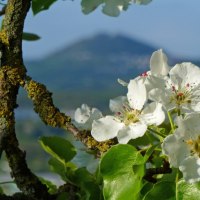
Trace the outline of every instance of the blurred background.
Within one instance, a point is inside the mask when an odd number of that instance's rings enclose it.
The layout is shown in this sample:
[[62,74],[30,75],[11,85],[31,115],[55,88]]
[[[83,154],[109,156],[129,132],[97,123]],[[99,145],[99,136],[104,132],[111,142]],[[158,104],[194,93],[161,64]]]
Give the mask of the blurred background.
[[[40,13],[34,17],[31,9],[28,15],[25,25],[24,31],[37,34],[42,38],[34,42],[23,42],[23,51],[24,59],[29,75],[39,82],[44,83],[53,94],[55,104],[61,111],[73,116],[73,111],[83,103],[87,103],[90,107],[97,107],[105,113],[109,112],[108,104],[110,99],[120,95],[126,95],[126,89],[117,83],[117,78],[127,81],[149,69],[149,60],[152,53],[156,50],[162,48],[167,55],[171,66],[178,62],[190,61],[200,66],[200,28],[199,24],[200,14],[199,10],[200,4],[200,0],[169,0],[165,1],[161,0],[154,0],[146,6],[131,5],[127,11],[121,13],[120,16],[115,18],[104,15],[101,11],[101,7],[89,15],[84,15],[81,11],[80,0],[72,1],[68,0],[64,1],[58,0],[49,10]],[[48,157],[39,146],[38,139],[41,135],[55,135],[68,136],[65,132],[59,129],[53,129],[42,124],[32,108],[32,103],[27,97],[25,91],[21,90],[18,100],[19,107],[16,111],[16,119],[17,133],[20,143],[21,148],[26,150],[27,154],[27,158],[30,168],[37,173],[45,173],[48,169],[47,163]],[[5,161],[1,160],[0,165],[0,181],[7,181],[11,179],[7,177],[3,177],[4,172],[9,170]]]

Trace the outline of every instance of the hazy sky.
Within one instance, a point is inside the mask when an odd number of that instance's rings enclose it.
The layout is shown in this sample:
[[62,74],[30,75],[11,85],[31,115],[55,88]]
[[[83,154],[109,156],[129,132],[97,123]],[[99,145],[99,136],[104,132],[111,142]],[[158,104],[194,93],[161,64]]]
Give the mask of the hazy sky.
[[30,11],[25,24],[25,31],[36,33],[42,37],[42,39],[36,42],[24,42],[24,57],[30,59],[42,57],[63,47],[83,38],[89,37],[95,34],[105,32],[113,34],[122,33],[132,38],[135,38],[155,45],[159,48],[166,50],[175,56],[192,57],[200,58],[200,6],[200,0],[154,0],[149,5],[145,6],[131,5],[129,9],[116,18],[107,16],[101,13],[101,8],[88,15],[84,15],[81,11],[80,0],[76,0],[72,1],[68,0],[58,0],[50,9],[50,10],[42,12],[35,16]]

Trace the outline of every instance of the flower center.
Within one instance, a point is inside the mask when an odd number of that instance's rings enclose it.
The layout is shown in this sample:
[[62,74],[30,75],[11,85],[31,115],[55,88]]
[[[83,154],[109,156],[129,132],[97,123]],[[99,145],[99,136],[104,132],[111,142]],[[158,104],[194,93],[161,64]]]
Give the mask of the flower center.
[[119,112],[118,111],[117,116],[121,121],[122,122],[126,125],[128,126],[129,124],[138,122],[139,120],[139,116],[141,112],[142,111],[140,111],[133,109],[129,109],[131,108],[127,109],[127,108],[122,111],[124,112]]
[[189,87],[189,83],[188,85],[187,83],[185,87],[180,89],[176,89],[175,86],[172,86],[172,95],[170,99],[172,103],[173,100],[178,106],[179,106],[185,103],[191,103],[191,95],[192,97],[191,92]]
[[148,73],[146,72],[144,72],[139,76],[143,77],[147,77],[148,75]]
[[200,136],[197,136],[199,137],[195,140],[190,139],[186,141],[186,143],[190,148],[191,155],[197,155],[200,159]]
[[131,123],[135,123],[139,121],[139,118],[138,117],[140,113],[138,110],[133,110],[125,113],[123,121],[124,121],[125,125],[129,125]]

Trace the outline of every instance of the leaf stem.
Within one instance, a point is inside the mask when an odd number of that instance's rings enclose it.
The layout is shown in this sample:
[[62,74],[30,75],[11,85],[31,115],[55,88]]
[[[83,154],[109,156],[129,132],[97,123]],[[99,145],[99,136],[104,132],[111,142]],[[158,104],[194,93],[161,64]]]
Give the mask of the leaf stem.
[[168,113],[168,118],[170,122],[172,133],[173,133],[175,129],[173,121],[171,115],[171,114],[168,110],[167,115]]
[[155,130],[148,127],[148,129],[149,131],[154,133],[164,138],[165,138],[165,135]]
[[179,177],[179,173],[177,169],[176,176],[176,181],[175,179],[176,183],[176,199],[178,200],[179,199],[178,196],[178,185]]
[[7,181],[3,182],[0,182],[0,185],[13,183],[15,184],[15,181]]

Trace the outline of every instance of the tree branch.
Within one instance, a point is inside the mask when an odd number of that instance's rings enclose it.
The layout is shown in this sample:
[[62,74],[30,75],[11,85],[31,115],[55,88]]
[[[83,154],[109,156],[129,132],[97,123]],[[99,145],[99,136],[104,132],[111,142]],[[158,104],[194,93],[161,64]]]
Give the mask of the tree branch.
[[144,180],[145,179],[150,182],[155,183],[157,182],[157,179],[153,177],[155,176],[153,175],[164,174],[170,173],[172,172],[172,168],[171,170],[170,165],[168,161],[164,160],[163,163],[163,167],[155,168],[150,168],[146,170],[146,175],[144,176]]
[[24,22],[25,18],[30,6],[30,0],[8,0],[5,12],[5,16],[3,22],[3,27],[0,33],[0,37],[2,57],[2,66],[0,69],[0,148],[5,151],[8,162],[11,169],[11,175],[15,180],[18,187],[24,194],[28,195],[33,198],[40,199],[50,199],[47,187],[41,183],[37,177],[31,172],[27,166],[25,158],[25,153],[19,147],[18,141],[16,137],[15,130],[15,123],[14,110],[17,106],[16,102],[19,86],[21,82],[25,76],[26,70],[23,65],[22,52],[22,37]]
[[29,97],[33,102],[35,112],[38,113],[42,121],[49,126],[62,128],[68,131],[73,134],[75,138],[82,142],[84,144],[90,149],[96,151],[96,155],[99,157],[102,153],[108,150],[111,146],[111,145],[116,144],[116,140],[110,140],[103,142],[97,142],[91,135],[89,131],[81,131],[76,128],[71,122],[71,118],[63,113],[60,112],[59,109],[54,106],[52,98],[52,95],[43,84],[37,82],[33,80],[29,77],[26,77],[25,80],[22,85],[27,92]]

